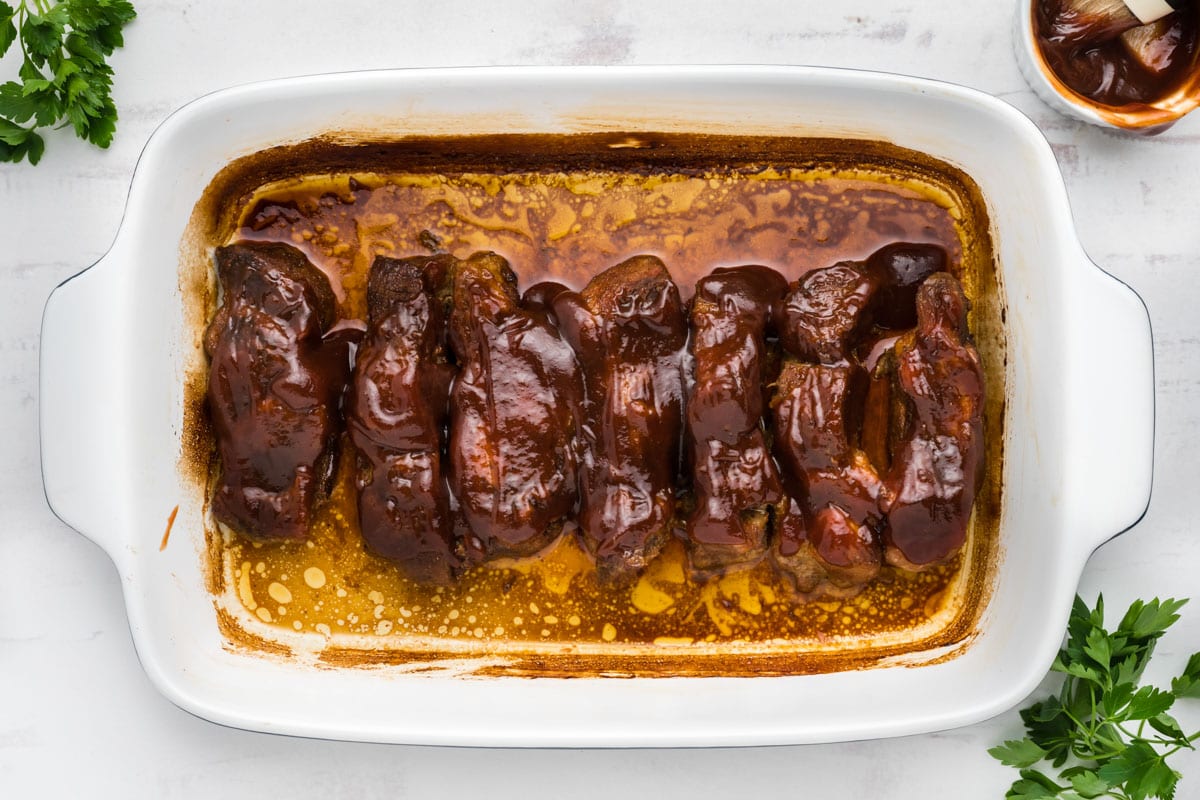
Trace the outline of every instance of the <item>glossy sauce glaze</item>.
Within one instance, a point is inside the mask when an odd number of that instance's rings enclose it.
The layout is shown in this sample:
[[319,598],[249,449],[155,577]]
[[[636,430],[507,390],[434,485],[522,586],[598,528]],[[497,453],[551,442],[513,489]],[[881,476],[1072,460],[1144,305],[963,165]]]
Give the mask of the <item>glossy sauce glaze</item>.
[[581,371],[572,351],[544,311],[521,305],[516,277],[502,257],[488,253],[473,255],[457,265],[452,280],[451,340],[460,369],[451,392],[450,487],[470,530],[465,542],[471,562],[507,557],[530,556],[545,548],[561,533],[577,504],[576,475],[579,470],[578,421],[583,394]]
[[[475,251],[496,251],[512,263],[520,284],[496,264],[453,288],[495,300],[482,316],[455,302],[450,307],[451,350],[477,354],[458,363],[481,377],[463,383],[486,393],[491,354],[522,359],[504,339],[506,327],[558,330],[583,367],[583,403],[546,405],[538,430],[581,427],[596,451],[625,466],[667,465],[666,478],[642,475],[637,480],[651,502],[608,508],[603,530],[632,507],[653,508],[656,494],[665,509],[613,546],[588,535],[586,513],[577,527],[562,510],[576,500],[552,488],[567,485],[569,437],[529,439],[558,453],[532,482],[548,493],[524,507],[539,513],[492,528],[498,509],[522,508],[521,502],[478,503],[476,553],[447,554],[447,563],[463,567],[457,579],[413,580],[362,545],[366,507],[354,489],[371,483],[352,459],[342,459],[332,498],[318,508],[309,542],[265,544],[224,536],[220,562],[242,605],[264,622],[322,634],[353,633],[403,645],[404,636],[510,643],[568,642],[681,644],[688,641],[799,642],[865,641],[926,626],[962,591],[961,556],[917,574],[876,563],[878,578],[853,598],[827,592],[798,603],[796,582],[782,576],[731,509],[699,510],[703,480],[694,478],[698,496],[679,495],[673,474],[720,476],[700,461],[704,447],[723,446],[748,463],[770,447],[770,432],[744,423],[766,413],[773,389],[756,396],[748,388],[771,383],[752,378],[722,396],[718,374],[731,342],[749,343],[748,371],[770,376],[781,368],[779,345],[773,345],[783,288],[752,270],[713,270],[723,264],[765,263],[792,282],[814,268],[866,256],[897,240],[938,244],[949,267],[971,286],[980,255],[988,259],[985,236],[959,200],[916,170],[809,164],[669,172],[591,169],[573,173],[359,173],[286,180],[266,185],[247,197],[228,238],[292,243],[332,278],[342,317],[376,320],[365,290],[374,257],[407,258],[433,247],[463,258]],[[652,388],[649,406],[660,409],[693,394],[683,457],[664,452],[647,461],[653,445],[613,431],[604,409],[628,408],[648,400],[627,387]],[[732,280],[743,275],[745,304],[710,316],[689,345],[685,314],[703,305],[707,282]],[[490,441],[488,418],[471,425],[481,436],[447,471],[453,484],[475,470],[491,472],[504,436]],[[805,514],[768,475],[738,503],[780,516]],[[662,351],[641,352],[649,338],[587,328],[605,302],[627,324],[650,326]],[[856,324],[869,340],[849,355],[859,371],[882,327],[873,320]],[[412,340],[413,363],[438,363],[438,344]],[[553,379],[554,395],[577,391],[566,368]],[[722,554],[707,575],[697,557],[706,547]],[[669,505],[683,503],[685,526],[671,530]],[[578,470],[607,470],[606,485],[621,471],[581,459]],[[692,383],[679,365],[686,347],[699,379]],[[640,363],[643,375],[622,385],[621,371]],[[615,295],[600,275],[618,263]],[[386,453],[387,443],[376,435],[373,446]],[[699,282],[698,301],[684,307]],[[903,293],[902,278],[886,285]],[[914,321],[884,321],[899,329]]]
[[664,264],[655,256],[635,256],[598,274],[580,292],[552,291],[550,310],[583,369],[585,392],[581,408],[582,424],[579,528],[603,580],[621,580],[634,576],[662,551],[671,533],[674,516],[682,428],[684,367],[682,356],[689,332],[678,290]]
[[211,501],[214,520],[256,539],[304,539],[316,504],[329,490],[334,469],[335,450],[341,429],[340,398],[349,374],[349,348],[346,339],[324,336],[334,324],[334,300],[327,279],[294,247],[285,243],[261,243],[249,246],[220,248],[213,254],[225,301],[205,332],[205,348],[211,360],[208,387],[209,408],[223,467]]
[[1080,95],[1107,106],[1146,106],[1172,93],[1197,66],[1197,50],[1200,45],[1200,10],[1193,6],[1173,13],[1155,23],[1130,30],[1119,36],[1097,38],[1092,34],[1082,38],[1078,30],[1083,22],[1065,11],[1073,5],[1072,0],[1039,0],[1034,5],[1035,30],[1038,44],[1048,65],[1065,85]]
[[887,495],[880,507],[888,516],[887,557],[891,564],[911,570],[939,560],[958,549],[965,539],[969,513],[983,468],[983,370],[977,351],[971,346],[967,324],[968,303],[959,284],[943,271],[932,275],[921,285],[916,297],[917,327],[899,338],[877,373],[890,371],[894,392],[907,403],[889,453],[890,468],[886,481]]
[[778,470],[761,423],[777,376],[778,356],[767,337],[774,332],[774,318],[787,290],[787,282],[778,272],[759,265],[718,268],[698,283],[691,310],[692,338],[690,346],[693,364],[692,388],[687,403],[686,443],[689,448],[695,509],[686,519],[686,540],[692,566],[696,571],[722,570],[743,563],[754,563],[767,549],[772,525],[788,511]]
[[444,473],[445,426],[449,413],[449,390],[456,371],[449,361],[445,315],[437,293],[448,273],[449,257],[416,257],[405,259],[379,259],[373,270],[367,290],[368,321],[366,335],[357,348],[353,378],[345,399],[350,448],[345,457],[354,460],[360,530],[367,549],[396,563],[407,577],[419,582],[448,584],[464,558],[455,541],[456,519]]

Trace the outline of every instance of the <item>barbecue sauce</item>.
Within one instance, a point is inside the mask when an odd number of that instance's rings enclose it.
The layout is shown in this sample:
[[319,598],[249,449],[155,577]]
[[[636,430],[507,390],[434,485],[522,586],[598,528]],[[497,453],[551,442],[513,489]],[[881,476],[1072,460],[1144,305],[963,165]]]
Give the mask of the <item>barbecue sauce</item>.
[[1129,46],[1131,31],[1122,36],[1099,42],[1074,42],[1068,30],[1055,24],[1061,5],[1073,0],[1038,0],[1034,10],[1036,39],[1048,66],[1070,90],[1099,104],[1117,107],[1141,107],[1150,105],[1175,91],[1196,67],[1198,46],[1200,42],[1200,9],[1194,6],[1175,12],[1157,24],[1141,58],[1135,58]]

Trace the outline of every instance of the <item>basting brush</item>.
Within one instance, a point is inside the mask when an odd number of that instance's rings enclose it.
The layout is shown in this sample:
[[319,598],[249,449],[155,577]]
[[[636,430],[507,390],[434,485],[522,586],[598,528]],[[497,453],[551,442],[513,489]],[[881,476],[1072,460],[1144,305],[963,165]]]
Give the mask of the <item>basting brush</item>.
[[1181,41],[1181,30],[1172,20],[1164,18],[1154,23],[1134,28],[1121,35],[1120,42],[1128,54],[1148,72],[1153,75],[1161,75],[1173,66]]
[[1051,14],[1050,37],[1053,41],[1078,45],[1095,45],[1111,40],[1134,28],[1152,23],[1187,6],[1190,0],[1062,0],[1056,12]]

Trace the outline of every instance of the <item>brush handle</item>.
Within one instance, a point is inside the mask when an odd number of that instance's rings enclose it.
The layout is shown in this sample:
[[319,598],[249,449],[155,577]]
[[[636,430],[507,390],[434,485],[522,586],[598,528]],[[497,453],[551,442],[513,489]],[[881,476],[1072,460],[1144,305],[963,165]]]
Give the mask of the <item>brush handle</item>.
[[1144,25],[1158,20],[1177,10],[1182,10],[1187,4],[1189,0],[1122,0],[1130,11]]

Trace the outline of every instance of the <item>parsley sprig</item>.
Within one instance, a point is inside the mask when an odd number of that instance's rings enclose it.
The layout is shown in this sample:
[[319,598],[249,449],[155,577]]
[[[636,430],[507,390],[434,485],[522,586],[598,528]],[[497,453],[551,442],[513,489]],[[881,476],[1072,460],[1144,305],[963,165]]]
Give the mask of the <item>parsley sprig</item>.
[[46,144],[36,129],[60,123],[71,126],[79,137],[103,148],[110,146],[118,115],[111,96],[113,70],[105,61],[123,42],[122,28],[137,15],[129,0],[64,0],[52,5],[50,0],[19,0],[15,6],[0,0],[0,57],[17,41],[23,57],[18,73],[19,80],[0,83],[0,161],[18,162],[26,158],[34,165],[41,159]]
[[[1065,675],[1061,692],[1020,712],[1028,734],[1021,740],[1011,740],[988,751],[994,757],[1021,772],[1005,796],[1013,800],[1056,800],[1173,798],[1181,775],[1165,760],[1181,749],[1193,749],[1200,732],[1187,735],[1169,711],[1179,698],[1200,698],[1200,653],[1193,654],[1169,690],[1138,684],[1159,638],[1179,617],[1178,612],[1187,600],[1135,601],[1112,633],[1104,627],[1104,601],[1101,596],[1092,610],[1077,596],[1070,617],[1067,642],[1051,668]],[[1058,774],[1054,778],[1033,766],[1047,761]]]

